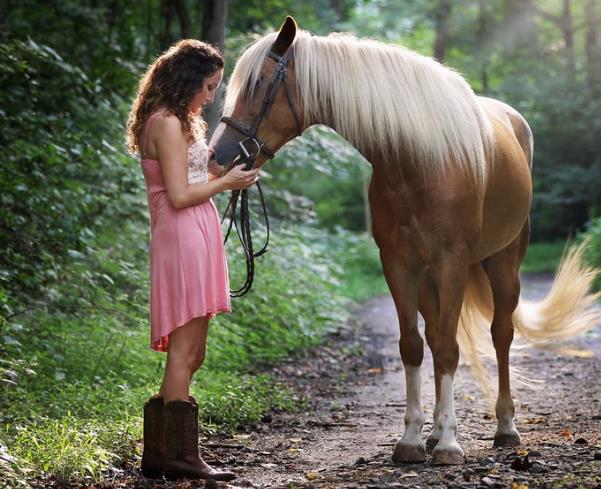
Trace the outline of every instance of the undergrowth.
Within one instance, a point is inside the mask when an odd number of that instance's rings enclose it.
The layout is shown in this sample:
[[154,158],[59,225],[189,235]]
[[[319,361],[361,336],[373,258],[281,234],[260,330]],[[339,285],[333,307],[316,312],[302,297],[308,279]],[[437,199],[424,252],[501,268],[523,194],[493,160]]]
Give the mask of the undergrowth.
[[[61,269],[59,280],[48,284],[45,296],[34,302],[9,309],[9,319],[1,322],[2,350],[0,365],[2,396],[0,400],[0,466],[11,486],[26,486],[31,477],[81,478],[101,479],[123,460],[140,455],[142,403],[158,389],[166,355],[149,350],[147,226],[127,222],[89,240],[80,252],[71,251],[69,264]],[[365,298],[380,267],[373,261],[375,245],[366,237],[340,230],[333,234],[310,226],[282,225],[273,230],[271,251],[257,262],[254,287],[247,298],[233,301],[234,313],[216,317],[210,327],[206,362],[192,384],[192,393],[199,403],[204,431],[229,431],[258,421],[269,409],[298,409],[298,399],[263,372],[279,360],[318,344],[322,337],[335,329],[346,320],[350,298]],[[243,278],[243,257],[238,249],[229,249],[232,287]]]

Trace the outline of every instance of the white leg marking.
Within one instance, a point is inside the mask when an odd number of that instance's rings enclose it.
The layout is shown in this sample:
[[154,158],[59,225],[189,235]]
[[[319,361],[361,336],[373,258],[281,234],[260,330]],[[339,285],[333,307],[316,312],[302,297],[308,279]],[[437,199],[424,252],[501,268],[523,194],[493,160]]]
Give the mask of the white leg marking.
[[407,445],[422,446],[423,442],[421,437],[421,433],[424,422],[424,416],[421,403],[421,388],[420,367],[405,366],[407,401],[405,417],[405,430],[402,438],[400,442]]
[[463,457],[463,452],[455,440],[457,426],[455,414],[453,392],[453,376],[449,374],[445,374],[441,376],[440,403],[440,408],[437,425],[440,430],[439,442],[434,449],[433,455],[436,463],[459,463]]
[[440,426],[438,422],[440,410],[440,400],[439,396],[436,396],[435,404],[434,408],[433,417],[433,425],[432,430],[428,436],[426,443],[427,448],[430,452],[435,447],[439,440],[441,435],[441,430]]
[[514,416],[514,406],[513,401],[510,396],[510,394],[500,393],[496,403],[497,429],[494,444],[496,446],[519,446],[521,443],[521,438],[514,424],[513,418]]
[[402,462],[423,462],[426,456],[425,445],[421,437],[421,431],[423,426],[424,420],[421,403],[420,367],[405,366],[407,401],[405,416],[405,429],[402,437],[397,443],[392,457],[393,461]]
[[516,430],[513,420],[514,412],[514,406],[512,398],[500,395],[498,398],[495,409],[498,422],[498,426],[497,431],[500,433],[513,434]]

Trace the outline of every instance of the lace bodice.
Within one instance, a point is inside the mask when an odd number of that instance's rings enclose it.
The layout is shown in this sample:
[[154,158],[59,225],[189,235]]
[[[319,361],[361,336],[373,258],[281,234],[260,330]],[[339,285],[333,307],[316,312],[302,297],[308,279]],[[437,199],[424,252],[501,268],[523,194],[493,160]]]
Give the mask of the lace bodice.
[[204,141],[199,140],[188,147],[188,184],[199,183],[206,183],[208,180],[208,147]]

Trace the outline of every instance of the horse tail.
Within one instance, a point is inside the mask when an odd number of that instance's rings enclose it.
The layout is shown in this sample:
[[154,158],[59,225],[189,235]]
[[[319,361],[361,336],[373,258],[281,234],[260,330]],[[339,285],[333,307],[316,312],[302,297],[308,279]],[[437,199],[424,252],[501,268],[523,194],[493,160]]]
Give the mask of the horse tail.
[[521,337],[534,344],[549,343],[553,341],[568,338],[591,329],[601,322],[601,309],[592,307],[601,296],[601,291],[594,293],[589,292],[600,270],[588,266],[583,261],[583,256],[588,245],[588,240],[581,244],[565,251],[558,269],[551,289],[545,298],[537,302],[521,300],[513,316],[515,328]]
[[[601,308],[592,307],[601,296],[601,291],[594,293],[590,292],[593,283],[600,270],[584,264],[583,257],[589,242],[584,242],[565,251],[559,266],[551,289],[543,299],[538,301],[528,301],[521,298],[513,316],[514,328],[519,337],[534,345],[548,345],[554,341],[569,338],[589,330],[601,323]],[[471,367],[484,393],[490,398],[490,378],[483,365],[481,357],[496,357],[490,334],[490,326],[493,318],[494,308],[490,284],[481,264],[471,266],[458,327],[458,342],[462,357]]]
[[469,364],[476,379],[487,400],[492,401],[492,390],[489,375],[482,362],[482,358],[496,359],[496,355],[490,333],[490,326],[492,322],[494,307],[490,285],[482,265],[478,263],[470,267],[457,332],[457,339],[462,361]]

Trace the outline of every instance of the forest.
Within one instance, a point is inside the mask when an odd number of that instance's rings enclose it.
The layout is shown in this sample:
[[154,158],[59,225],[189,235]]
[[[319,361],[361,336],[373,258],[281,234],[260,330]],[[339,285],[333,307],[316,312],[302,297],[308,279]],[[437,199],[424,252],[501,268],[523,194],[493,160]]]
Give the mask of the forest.
[[[601,0],[593,0],[207,0],[148,0],[142,3],[119,0],[0,0],[0,204],[0,486],[29,487],[41,480],[101,480],[140,455],[141,405],[159,384],[164,357],[148,349],[148,215],[144,182],[137,157],[126,152],[125,123],[140,77],[147,65],[172,43],[183,38],[199,38],[220,47],[226,57],[224,88],[238,56],[255,38],[279,28],[286,15],[293,15],[300,28],[321,35],[340,31],[402,45],[450,66],[465,76],[476,93],[502,100],[520,111],[530,123],[535,140],[531,248],[523,271],[553,273],[567,240],[590,239],[588,262],[601,267]],[[293,394],[270,377],[270,368],[290,356],[303,354],[349,319],[349,305],[386,292],[377,249],[369,234],[370,220],[366,195],[371,169],[361,155],[333,131],[318,125],[287,145],[264,169],[262,178],[271,219],[272,243],[266,256],[257,260],[254,289],[247,298],[236,300],[232,317],[216,319],[202,376],[193,386],[206,432],[229,432],[260,420],[267,411],[303,409]],[[244,280],[243,254],[233,242],[227,250],[233,286]],[[213,130],[220,113],[222,92],[205,116]],[[265,233],[255,212],[258,242]],[[220,196],[216,203],[222,212],[228,196]]]

